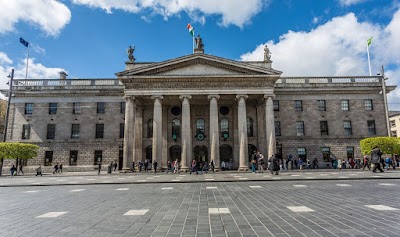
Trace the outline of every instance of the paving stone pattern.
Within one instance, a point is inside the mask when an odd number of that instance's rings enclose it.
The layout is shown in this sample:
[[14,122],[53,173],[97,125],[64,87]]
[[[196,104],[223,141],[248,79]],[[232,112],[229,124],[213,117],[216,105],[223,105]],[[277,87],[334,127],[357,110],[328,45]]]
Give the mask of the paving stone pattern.
[[[35,186],[13,187],[0,187],[0,236],[140,236],[217,236],[303,236],[400,236],[400,183],[396,180],[334,180],[332,181],[296,181],[288,182],[278,181],[246,182],[217,183],[213,182],[200,183],[138,184],[68,185],[39,187]],[[352,186],[339,186],[335,184],[349,184]],[[174,189],[162,189],[170,186]],[[384,183],[393,185],[380,185]],[[212,189],[206,187],[217,187]]]

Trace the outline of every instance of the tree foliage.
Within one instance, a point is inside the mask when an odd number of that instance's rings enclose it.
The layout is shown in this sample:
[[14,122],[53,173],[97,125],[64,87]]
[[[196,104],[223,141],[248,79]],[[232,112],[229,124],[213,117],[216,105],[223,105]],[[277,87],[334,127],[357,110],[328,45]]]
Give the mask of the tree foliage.
[[369,155],[374,147],[378,146],[380,150],[385,154],[399,154],[400,152],[400,138],[392,137],[374,137],[372,138],[367,138],[360,141],[360,144],[361,150],[364,155]]
[[16,158],[23,159],[31,159],[36,157],[38,152],[39,146],[32,144],[25,143],[9,142],[2,142],[4,143],[0,143],[0,158],[7,159],[18,159]]

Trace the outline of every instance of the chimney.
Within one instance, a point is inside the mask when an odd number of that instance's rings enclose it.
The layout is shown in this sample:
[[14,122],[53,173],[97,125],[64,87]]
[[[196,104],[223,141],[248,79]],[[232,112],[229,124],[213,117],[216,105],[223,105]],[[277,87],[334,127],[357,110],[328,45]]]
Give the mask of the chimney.
[[60,74],[60,80],[66,80],[68,75],[63,71],[62,71],[58,73]]

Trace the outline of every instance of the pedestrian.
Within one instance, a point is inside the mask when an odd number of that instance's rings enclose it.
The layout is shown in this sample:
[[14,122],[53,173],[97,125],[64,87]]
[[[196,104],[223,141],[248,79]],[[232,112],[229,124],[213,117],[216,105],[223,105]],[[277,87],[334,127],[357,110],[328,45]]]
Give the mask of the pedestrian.
[[363,163],[364,161],[363,167],[363,169],[364,171],[366,166],[369,170],[371,170],[370,163],[368,158],[365,154],[364,156],[364,158]]
[[221,170],[224,171],[225,171],[226,166],[225,161],[221,161]]
[[14,164],[13,164],[11,168],[10,167],[11,176],[14,176],[14,172],[15,174],[17,170]]
[[263,173],[264,167],[264,156],[258,151],[257,150],[258,165],[258,169],[259,173]]
[[300,170],[302,170],[303,166],[303,161],[299,156],[298,160],[297,164],[298,164]]
[[53,170],[53,174],[58,173],[59,166],[57,162],[56,165],[55,165]]
[[23,168],[22,164],[19,164],[18,173],[17,172],[18,176],[20,173],[24,174],[23,169]]
[[63,164],[61,163],[59,167],[59,173],[63,173]]
[[377,168],[380,172],[384,172],[381,167],[381,163],[382,157],[381,159],[382,153],[381,151],[376,145],[373,150],[371,152],[371,163],[374,164],[373,172],[375,173]]
[[215,161],[211,160],[210,165],[210,167],[213,173],[216,171],[214,170],[215,168],[214,162]]
[[170,160],[168,160],[167,163],[167,173],[166,171],[167,175],[170,170],[172,174],[173,171],[172,170],[172,165]]
[[316,157],[313,161],[313,169],[315,169],[319,168],[319,163]]
[[307,159],[306,162],[306,169],[309,170],[311,169],[311,164],[309,159]]
[[144,169],[146,173],[148,172],[148,168],[149,162],[147,158],[144,163]]
[[138,161],[138,167],[140,173],[142,170],[142,162],[140,161]]
[[100,174],[102,165],[100,161],[98,164],[98,176]]
[[157,166],[158,164],[156,160],[153,162],[154,172],[155,173],[157,173]]
[[361,162],[360,158],[356,158],[355,160],[356,162],[354,163],[356,163],[355,167],[356,169],[360,169]]
[[272,157],[271,166],[272,166],[271,169],[271,173],[272,175],[275,170],[275,174],[278,175],[279,173],[279,160],[276,156],[272,155],[271,159]]
[[254,175],[256,171],[257,160],[257,156],[256,151],[254,151],[251,158],[251,170]]
[[135,162],[133,160],[132,165],[132,172],[135,172]]
[[177,158],[174,163],[174,167],[173,165],[174,169],[174,173],[179,173],[179,162]]
[[204,164],[201,170],[201,173],[207,173],[209,169],[208,163],[206,162],[204,162]]
[[110,170],[106,172],[108,172],[112,173],[113,168],[114,164],[114,162],[112,161],[109,166],[108,168]]
[[193,174],[195,171],[197,175],[198,173],[196,169],[196,166],[197,164],[195,160],[193,159],[191,164],[190,175],[193,171]]
[[338,167],[340,171],[342,168],[342,161],[343,160],[339,159],[337,161],[338,163]]
[[118,166],[116,161],[114,161],[114,173],[116,171]]
[[40,175],[41,177],[42,175],[42,168],[40,163],[39,166],[36,170],[36,176]]

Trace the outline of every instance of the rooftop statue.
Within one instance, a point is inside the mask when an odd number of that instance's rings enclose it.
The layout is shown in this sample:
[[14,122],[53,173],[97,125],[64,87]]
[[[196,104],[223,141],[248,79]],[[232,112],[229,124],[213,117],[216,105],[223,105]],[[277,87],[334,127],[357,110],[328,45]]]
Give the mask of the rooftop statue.
[[264,52],[264,61],[270,61],[271,57],[271,53],[267,45],[265,45]]
[[134,45],[132,49],[132,46],[128,46],[130,47],[128,48],[127,49],[128,58],[130,62],[134,62],[135,60],[134,55],[133,55],[135,50],[135,46]]
[[202,39],[199,34],[198,37],[195,38],[195,42],[196,46],[195,45],[195,50],[204,50],[204,44],[202,43]]

